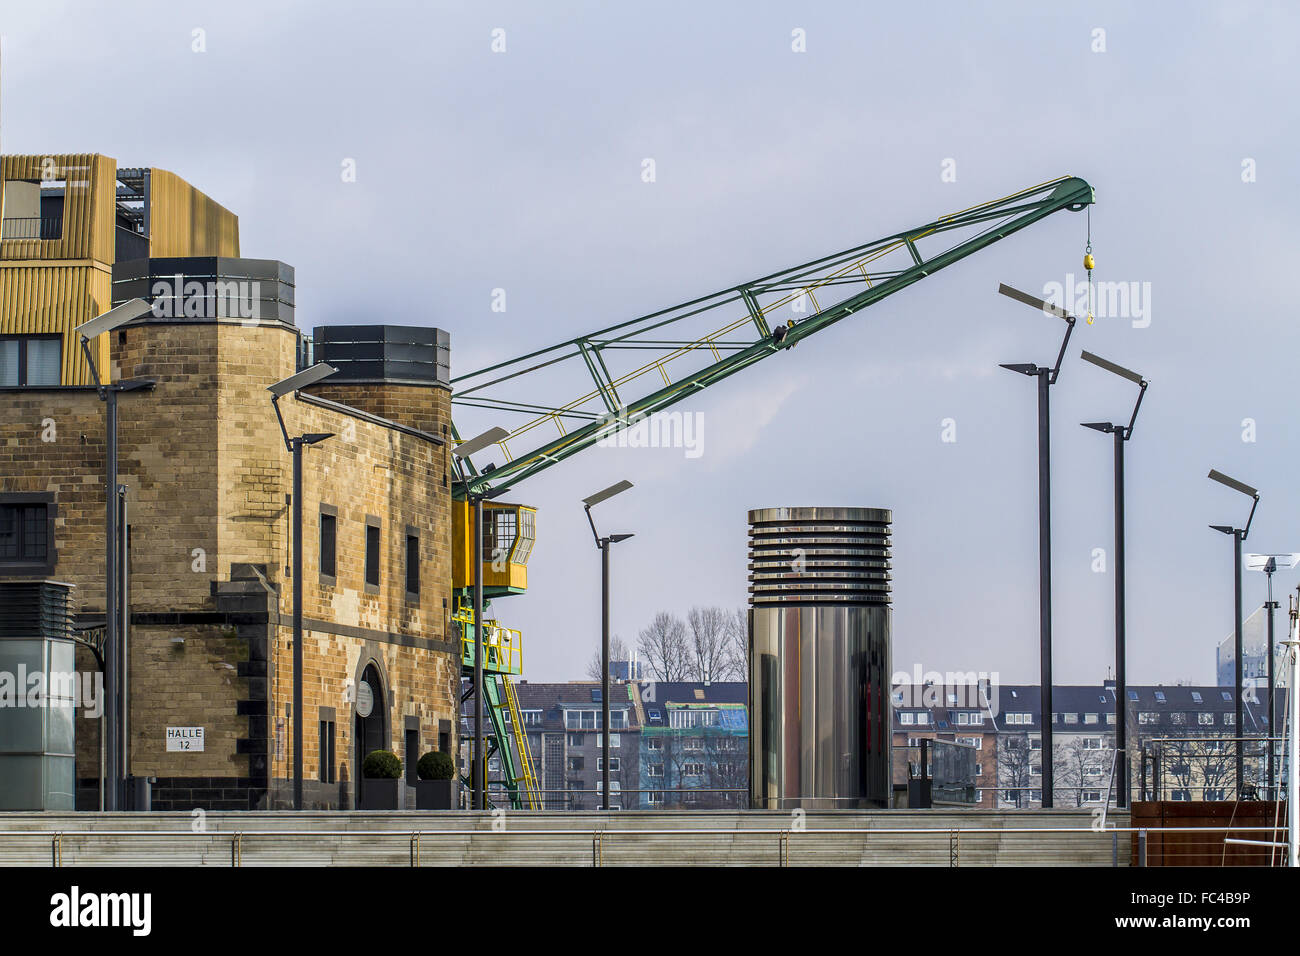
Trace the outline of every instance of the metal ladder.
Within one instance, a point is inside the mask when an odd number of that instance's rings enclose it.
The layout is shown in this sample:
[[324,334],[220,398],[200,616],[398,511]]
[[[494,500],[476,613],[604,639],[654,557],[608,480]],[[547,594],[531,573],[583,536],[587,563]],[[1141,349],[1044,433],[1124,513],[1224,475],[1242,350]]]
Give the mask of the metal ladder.
[[532,759],[513,681],[508,676],[502,675],[501,680],[505,690],[505,698],[510,715],[512,731],[520,761],[520,770],[526,798],[529,809],[541,809],[541,795],[533,769]]

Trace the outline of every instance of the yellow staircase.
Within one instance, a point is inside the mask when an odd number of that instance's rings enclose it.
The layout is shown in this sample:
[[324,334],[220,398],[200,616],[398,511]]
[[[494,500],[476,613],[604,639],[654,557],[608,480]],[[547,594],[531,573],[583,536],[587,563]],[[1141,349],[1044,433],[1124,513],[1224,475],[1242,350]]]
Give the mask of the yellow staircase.
[[523,785],[529,809],[540,809],[542,804],[540,792],[533,769],[533,763],[513,682],[507,674],[501,677],[510,716],[512,732],[519,757]]

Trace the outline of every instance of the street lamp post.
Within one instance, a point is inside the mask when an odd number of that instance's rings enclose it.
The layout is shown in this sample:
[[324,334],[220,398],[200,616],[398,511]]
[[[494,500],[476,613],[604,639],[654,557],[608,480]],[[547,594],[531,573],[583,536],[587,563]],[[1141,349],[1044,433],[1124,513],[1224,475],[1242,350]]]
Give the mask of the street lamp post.
[[1234,623],[1235,721],[1236,752],[1235,769],[1237,797],[1241,798],[1243,778],[1243,760],[1242,745],[1244,738],[1243,707],[1243,662],[1242,577],[1242,544],[1246,539],[1260,498],[1258,490],[1211,468],[1209,478],[1252,498],[1252,507],[1245,527],[1241,529],[1223,525],[1210,525],[1212,529],[1231,536],[1234,542]]
[[295,811],[304,809],[303,791],[303,660],[302,609],[303,600],[302,573],[302,513],[303,481],[302,454],[303,448],[333,437],[333,433],[310,433],[290,438],[277,402],[283,396],[309,386],[335,373],[336,369],[326,363],[319,363],[307,369],[268,387],[286,447],[292,457],[292,569],[293,607],[292,615],[293,643],[293,801]]
[[1114,441],[1115,653],[1116,669],[1115,707],[1116,715],[1116,753],[1118,766],[1117,807],[1124,810],[1128,807],[1130,782],[1127,755],[1126,612],[1125,596],[1126,580],[1125,550],[1124,445],[1132,436],[1137,415],[1149,383],[1139,374],[1084,350],[1080,355],[1084,360],[1138,385],[1139,393],[1128,424],[1092,422],[1082,423],[1084,427],[1113,435]]
[[466,476],[467,465],[471,473],[473,468],[470,456],[507,438],[509,433],[504,428],[495,427],[455,447],[452,452],[460,480],[473,507],[474,515],[474,590],[473,595],[474,661],[475,737],[471,761],[471,784],[473,809],[486,810],[486,768],[484,764],[483,698],[484,678],[483,585],[483,500],[492,496],[488,490],[473,490]]
[[1039,487],[1039,554],[1041,723],[1042,729],[1042,808],[1051,808],[1054,803],[1053,752],[1051,568],[1050,429],[1049,387],[1056,382],[1076,318],[1068,312],[1041,299],[1000,283],[998,293],[1066,321],[1067,327],[1055,364],[1050,368],[1029,364],[1001,364],[1003,368],[1036,378],[1038,403]]
[[1272,584],[1273,575],[1279,567],[1294,568],[1300,561],[1300,553],[1281,554],[1248,554],[1244,556],[1246,569],[1264,571],[1267,581],[1267,597],[1264,607],[1267,613],[1267,749],[1266,788],[1275,800],[1275,754],[1274,741],[1276,724],[1275,701],[1276,676],[1275,671],[1276,648],[1274,625],[1274,611],[1281,606],[1273,597]]
[[102,381],[89,346],[91,340],[151,311],[151,305],[139,298],[123,303],[75,328],[83,353],[89,365],[99,399],[105,403],[106,420],[105,471],[105,648],[105,704],[101,733],[106,741],[104,767],[105,810],[125,809],[125,779],[129,771],[126,743],[122,736],[124,687],[129,678],[128,662],[121,643],[122,633],[121,607],[125,606],[126,596],[122,588],[119,556],[118,447],[118,393],[152,388],[157,382],[147,379],[124,380],[115,383]]
[[609,645],[610,641],[609,610],[609,554],[612,545],[632,537],[631,533],[615,534],[602,537],[597,531],[590,511],[593,506],[633,487],[631,482],[623,480],[583,500],[584,508],[597,546],[601,553],[602,565],[602,634],[601,657],[602,685],[602,732],[601,736],[602,764],[602,809],[610,810],[610,678]]

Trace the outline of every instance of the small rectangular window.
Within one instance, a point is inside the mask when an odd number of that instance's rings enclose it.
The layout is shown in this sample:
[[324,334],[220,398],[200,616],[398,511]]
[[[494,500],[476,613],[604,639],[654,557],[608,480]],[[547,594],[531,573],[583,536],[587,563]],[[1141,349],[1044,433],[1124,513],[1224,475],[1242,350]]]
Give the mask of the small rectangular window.
[[372,588],[378,588],[380,584],[380,527],[376,524],[366,524],[365,570],[365,584]]
[[336,783],[335,721],[331,720],[322,720],[319,725],[320,729],[320,741],[319,745],[320,761],[319,780],[324,783]]
[[321,575],[332,578],[336,577],[336,557],[337,519],[335,515],[323,512],[319,515],[320,523],[320,532],[319,537],[320,549],[319,566]]
[[406,729],[405,734],[405,777],[408,784],[414,786],[417,780],[417,767],[419,759],[419,731],[415,729]]
[[420,565],[419,550],[419,537],[409,532],[406,536],[406,594],[418,598],[419,592]]
[[0,504],[0,564],[21,565],[49,565],[53,557],[50,548],[51,503],[31,503]]

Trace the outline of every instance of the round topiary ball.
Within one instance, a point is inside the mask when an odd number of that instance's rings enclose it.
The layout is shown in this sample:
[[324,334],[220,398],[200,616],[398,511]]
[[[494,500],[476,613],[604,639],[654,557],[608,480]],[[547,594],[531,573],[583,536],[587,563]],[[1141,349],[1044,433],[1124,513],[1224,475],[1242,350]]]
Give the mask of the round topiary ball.
[[399,779],[402,772],[402,761],[393,753],[386,750],[374,750],[364,758],[362,770],[364,777],[368,779]]
[[420,780],[450,780],[455,778],[455,766],[450,756],[438,751],[432,751],[423,755],[419,760],[417,766],[417,774]]

